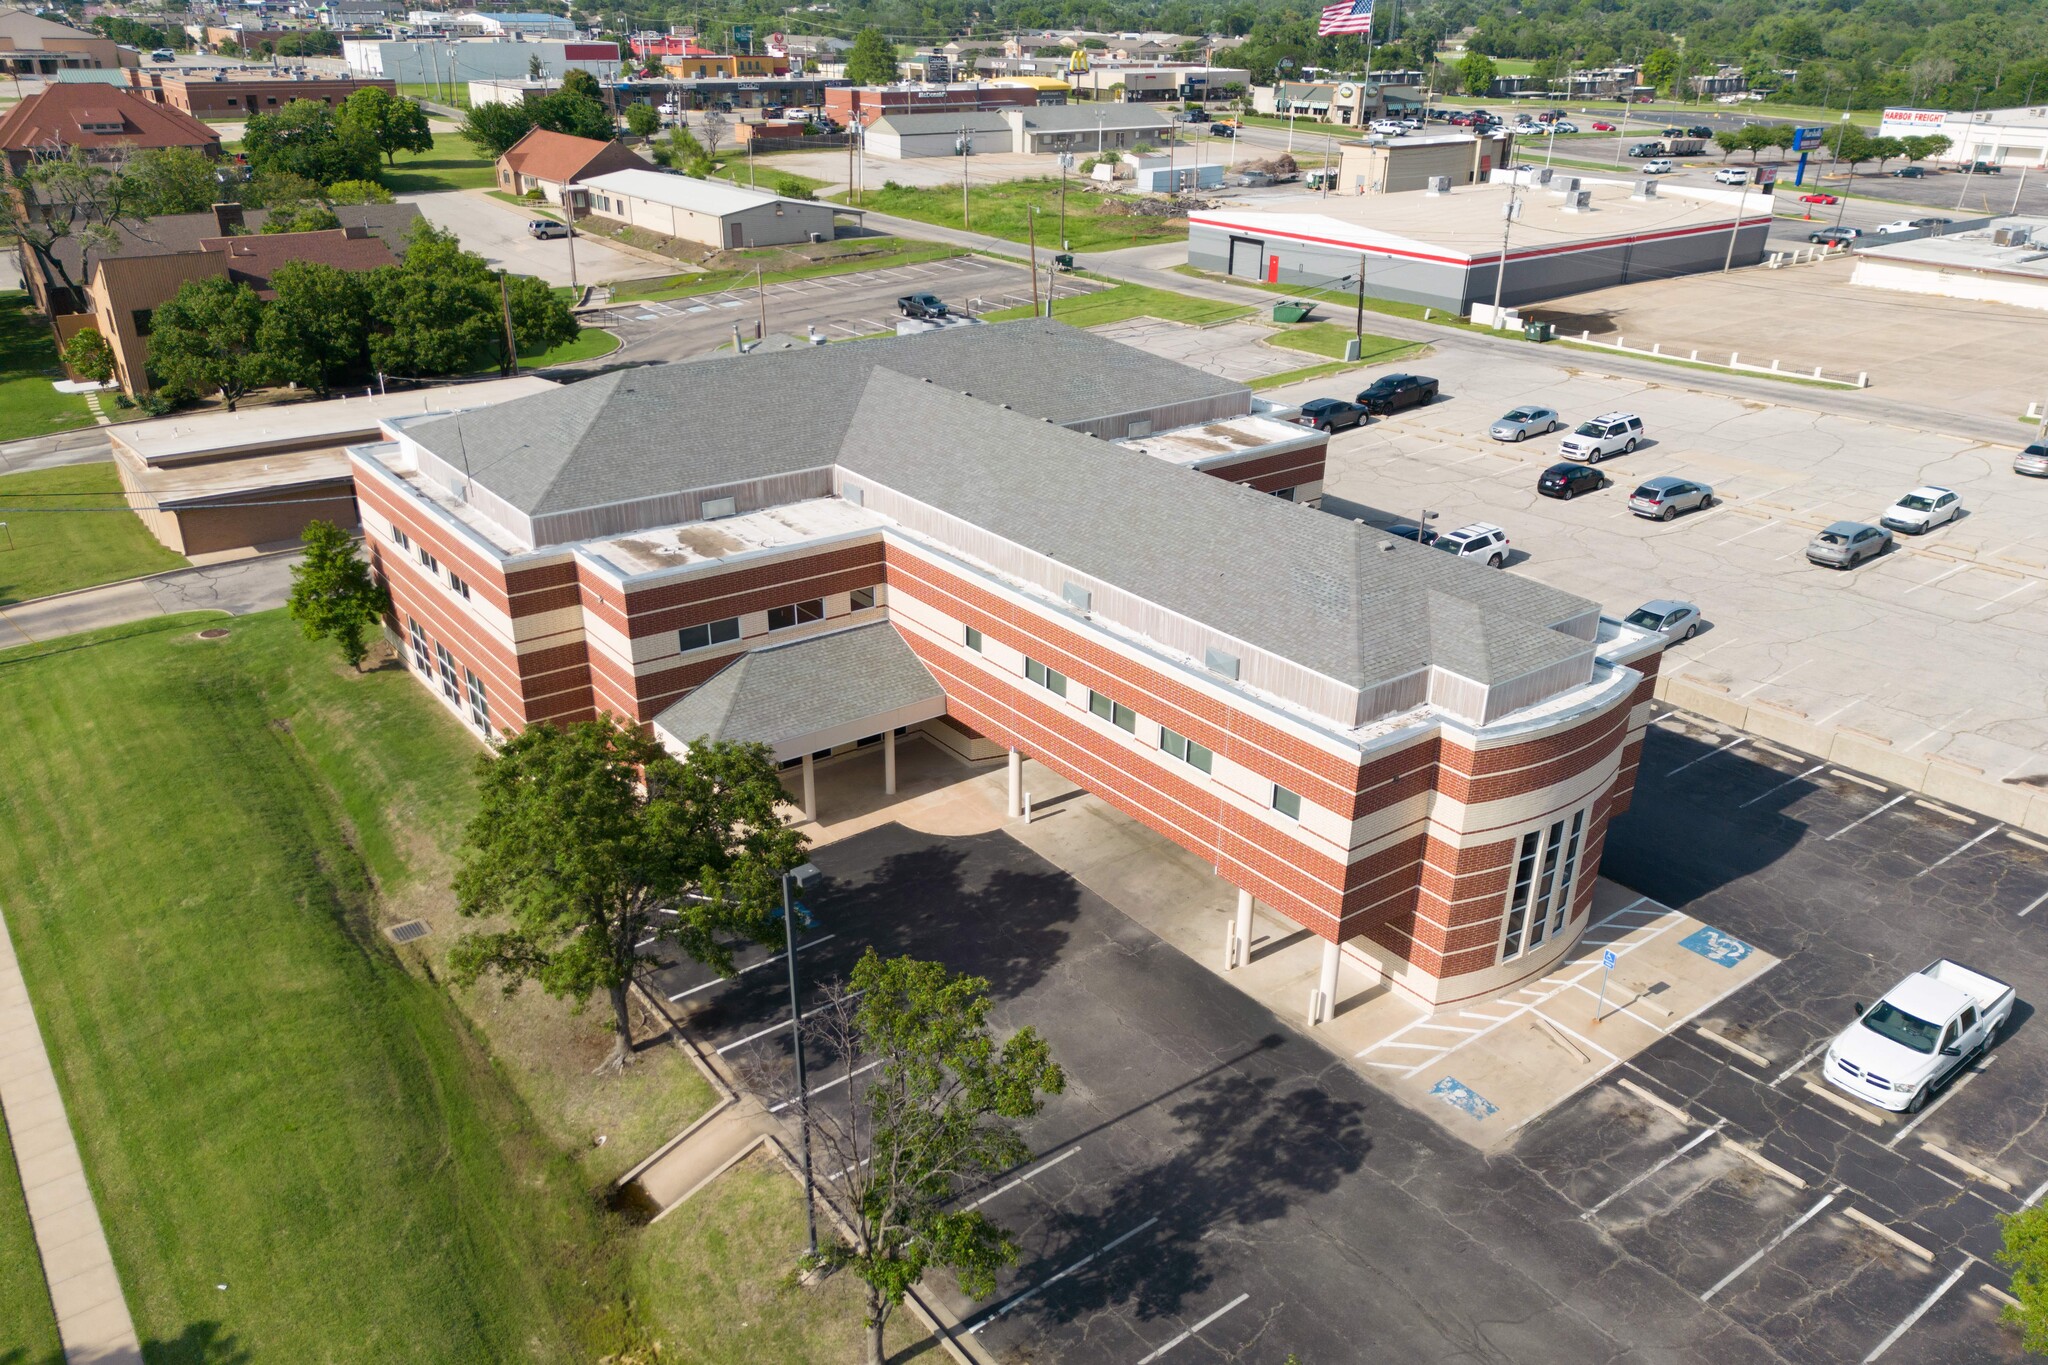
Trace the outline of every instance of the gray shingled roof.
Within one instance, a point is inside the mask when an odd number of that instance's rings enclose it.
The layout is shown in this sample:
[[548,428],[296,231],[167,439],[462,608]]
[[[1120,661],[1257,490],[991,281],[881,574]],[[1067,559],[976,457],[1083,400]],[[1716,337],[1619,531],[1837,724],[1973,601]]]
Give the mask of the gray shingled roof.
[[964,127],[971,133],[1006,132],[1010,125],[999,111],[963,111],[956,113],[888,113],[877,118],[869,126],[870,131],[879,130],[906,136],[958,132]]
[[925,377],[949,391],[971,391],[982,409],[1003,406],[1063,424],[1242,390],[1239,385],[1050,320],[1028,320],[997,325],[951,328],[899,338],[618,371],[529,398],[409,427],[406,434],[459,468],[465,459],[475,480],[530,516],[552,514],[832,464],[869,373],[882,366]]
[[893,626],[876,623],[749,652],[655,717],[654,726],[685,745],[701,738],[775,745],[923,703],[944,706],[944,691]]
[[1060,131],[1083,132],[1094,131],[1100,126],[1110,131],[1135,128],[1150,128],[1163,131],[1171,126],[1171,120],[1159,110],[1138,106],[1055,105],[1031,107],[1023,112],[1026,127],[1036,131]]
[[[1068,566],[1330,677],[1361,687],[1397,678],[1434,663],[1479,682],[1500,682],[1589,651],[1590,644],[1551,628],[1595,608],[1587,600],[1214,478],[1209,478],[1056,426],[990,408],[943,386],[878,369],[869,380],[838,456],[838,465]],[[945,431],[941,442],[905,441],[904,431]]]

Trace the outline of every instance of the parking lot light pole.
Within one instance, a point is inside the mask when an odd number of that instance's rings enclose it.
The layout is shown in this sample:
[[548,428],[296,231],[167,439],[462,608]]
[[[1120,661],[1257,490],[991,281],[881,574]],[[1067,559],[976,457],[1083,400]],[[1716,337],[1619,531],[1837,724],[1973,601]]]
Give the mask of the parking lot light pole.
[[1750,176],[1745,176],[1739,193],[1738,202],[1734,223],[1732,227],[1723,269],[1723,273],[1728,273],[1732,267],[1732,257],[1742,222],[1742,213],[1746,203],[1747,186],[1750,182]]
[[795,1067],[797,1105],[800,1125],[805,1205],[809,1253],[815,1257],[818,1248],[806,1081],[791,893],[792,881],[801,890],[815,884],[821,875],[814,864],[806,862],[783,873],[780,878],[792,1018],[792,1043]]

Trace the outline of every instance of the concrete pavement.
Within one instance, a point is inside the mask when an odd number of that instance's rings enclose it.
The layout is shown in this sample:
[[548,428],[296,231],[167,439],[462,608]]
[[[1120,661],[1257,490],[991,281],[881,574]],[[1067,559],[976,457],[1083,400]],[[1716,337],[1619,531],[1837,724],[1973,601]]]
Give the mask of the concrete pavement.
[[284,605],[290,590],[290,571],[300,552],[293,550],[260,557],[174,571],[27,601],[0,611],[0,649],[37,643],[83,632],[177,613],[214,610],[235,617]]
[[88,426],[69,432],[0,444],[0,473],[11,473],[107,460],[111,458],[107,433],[101,426]]
[[[465,190],[401,196],[402,201],[415,203],[423,215],[438,227],[455,232],[465,249],[482,254],[492,267],[537,277],[559,286],[572,283],[568,239],[535,240],[525,229],[530,217],[517,207],[492,199],[482,192]],[[584,233],[575,238],[575,278],[581,283],[679,273],[680,266],[621,249]]]

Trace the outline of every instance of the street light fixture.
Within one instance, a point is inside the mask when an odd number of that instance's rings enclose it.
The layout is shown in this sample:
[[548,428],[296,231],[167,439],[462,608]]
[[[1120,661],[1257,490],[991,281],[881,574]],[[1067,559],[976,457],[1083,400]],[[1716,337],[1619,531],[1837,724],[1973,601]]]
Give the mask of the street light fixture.
[[791,892],[792,882],[800,892],[820,881],[821,874],[814,864],[807,862],[785,871],[780,878],[792,1019],[792,1039],[795,1067],[797,1105],[799,1116],[809,1254],[815,1256],[818,1250],[806,1081]]

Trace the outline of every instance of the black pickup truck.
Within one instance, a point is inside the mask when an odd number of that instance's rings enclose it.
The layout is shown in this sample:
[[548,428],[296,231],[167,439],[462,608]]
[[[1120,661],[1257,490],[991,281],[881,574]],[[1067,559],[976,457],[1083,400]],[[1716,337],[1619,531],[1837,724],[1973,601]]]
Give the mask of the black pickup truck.
[[934,295],[927,293],[917,293],[900,297],[896,303],[902,315],[913,319],[942,320],[948,316],[948,306]]

